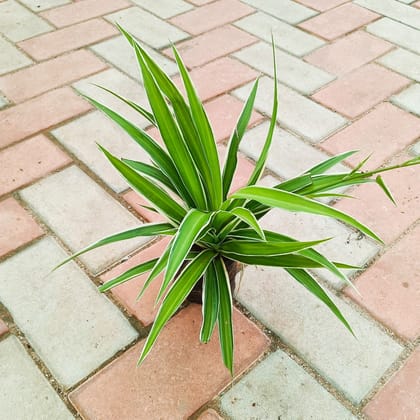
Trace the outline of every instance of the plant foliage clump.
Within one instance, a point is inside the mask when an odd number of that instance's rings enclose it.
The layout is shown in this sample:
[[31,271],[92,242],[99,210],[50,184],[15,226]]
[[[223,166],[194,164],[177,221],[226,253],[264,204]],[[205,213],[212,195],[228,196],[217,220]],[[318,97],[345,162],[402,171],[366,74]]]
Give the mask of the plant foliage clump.
[[117,124],[150,156],[151,164],[116,157],[103,147],[99,147],[110,162],[133,189],[145,197],[150,204],[149,209],[166,217],[167,222],[147,224],[105,238],[72,255],[60,265],[88,251],[110,243],[141,236],[166,235],[173,237],[160,257],[145,261],[99,287],[102,293],[146,272],[150,273],[139,295],[139,299],[158,274],[165,273],[156,301],[160,306],[138,362],[145,360],[162,329],[184,301],[199,280],[203,278],[203,313],[200,340],[205,343],[209,341],[217,324],[222,355],[225,366],[233,373],[233,358],[232,293],[225,261],[232,260],[247,264],[281,267],[326,305],[351,333],[351,328],[337,307],[308,269],[324,268],[350,283],[341,270],[355,267],[330,260],[313,248],[328,239],[303,242],[276,232],[263,229],[258,222],[271,208],[280,208],[292,212],[304,212],[340,220],[376,240],[381,241],[369,228],[349,215],[316,200],[322,197],[339,197],[335,189],[370,182],[376,182],[393,201],[392,196],[379,174],[384,171],[420,163],[419,157],[399,165],[368,172],[361,172],[362,163],[349,173],[325,174],[328,170],[354,153],[350,151],[330,158],[294,178],[269,188],[256,185],[263,172],[275,128],[278,104],[277,93],[277,81],[275,75],[272,117],[265,143],[246,186],[229,195],[237,164],[238,148],[250,119],[258,87],[258,78],[253,86],[229,141],[226,161],[222,167],[219,161],[211,125],[183,62],[175,47],[173,51],[186,93],[186,98],[138,42],[123,29],[119,28],[133,48],[137,58],[151,111],[113,92],[108,91],[139,113],[158,129],[165,146],[162,146],[145,132],[106,106],[91,98],[87,99]]

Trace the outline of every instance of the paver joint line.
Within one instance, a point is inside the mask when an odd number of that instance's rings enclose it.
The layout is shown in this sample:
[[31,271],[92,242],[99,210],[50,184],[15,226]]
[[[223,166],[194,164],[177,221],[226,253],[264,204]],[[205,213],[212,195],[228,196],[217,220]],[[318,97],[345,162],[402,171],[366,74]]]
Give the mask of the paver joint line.
[[[382,176],[393,192],[398,206],[388,203],[380,190],[367,183],[349,191],[359,200],[337,200],[332,206],[359,219],[382,237],[386,245],[380,247],[343,224],[309,215],[274,210],[262,219],[263,226],[307,241],[334,232],[335,239],[318,247],[330,258],[366,267],[358,272],[350,271],[361,296],[321,269],[313,272],[355,328],[360,340],[354,341],[306,290],[275,268],[247,266],[236,298],[244,313],[234,309],[237,371],[246,373],[225,390],[230,379],[219,360],[217,337],[204,346],[196,338],[202,310],[194,304],[180,311],[169,323],[153,354],[139,370],[135,366],[143,336],[157,315],[154,300],[164,276],[159,275],[139,306],[135,299],[148,274],[114,288],[108,296],[98,294],[96,286],[151,258],[159,257],[170,238],[147,238],[112,244],[105,253],[95,251],[80,258],[81,268],[75,262],[45,279],[46,272],[68,252],[78,249],[105,234],[164,219],[145,208],[149,203],[129,187],[97,151],[97,140],[117,155],[149,163],[147,153],[78,94],[97,98],[159,140],[160,134],[148,121],[93,84],[100,84],[148,108],[136,59],[113,23],[117,22],[133,34],[179,87],[182,83],[169,47],[173,41],[181,52],[214,129],[219,157],[223,162],[228,141],[254,79],[261,75],[254,113],[240,147],[237,172],[231,191],[246,185],[265,139],[271,107],[272,78],[271,31],[277,48],[280,111],[262,185],[272,185],[295,176],[329,156],[353,149],[361,150],[337,166],[337,171],[347,171],[372,152],[366,171],[420,156],[420,0],[0,0],[0,389],[1,418],[71,419],[76,414],[96,420],[117,419],[186,418],[192,415],[201,420],[260,418],[325,418],[351,420],[367,415],[371,420],[414,419],[420,409],[420,381],[415,374],[420,368],[418,303],[420,294],[420,199],[419,168],[412,167]],[[23,345],[32,347],[30,358]]]

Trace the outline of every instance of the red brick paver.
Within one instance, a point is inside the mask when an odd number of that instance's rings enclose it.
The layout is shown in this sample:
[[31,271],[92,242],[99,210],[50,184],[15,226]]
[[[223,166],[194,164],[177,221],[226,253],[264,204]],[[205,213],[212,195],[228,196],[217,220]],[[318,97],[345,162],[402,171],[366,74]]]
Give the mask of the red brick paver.
[[[147,273],[140,276],[135,279],[125,283],[112,289],[112,292],[122,304],[146,326],[152,323],[156,314],[155,299],[158,293],[163,277],[162,275],[157,277],[149,287],[140,301],[136,301],[136,298],[143,286],[149,274]],[[117,266],[105,274],[101,276],[101,281],[104,283],[121,274],[127,270],[151,259],[160,257],[169,242],[169,238],[164,238],[141,252],[133,256],[127,261]]]
[[401,369],[385,386],[366,407],[363,411],[373,420],[382,420],[387,418],[395,420],[400,420],[417,419],[419,411],[420,379],[419,370],[420,372],[420,348],[417,348]]
[[380,17],[379,15],[356,5],[348,3],[338,7],[307,20],[298,26],[326,39],[331,40],[350,32]]
[[318,49],[305,57],[305,60],[323,69],[332,74],[339,76],[347,73],[369,62],[393,48],[392,44],[381,39],[373,36],[363,31],[358,31]]
[[41,16],[45,18],[58,27],[63,27],[103,15],[128,7],[132,6],[132,4],[126,0],[83,0],[78,2],[66,5],[40,13]]
[[420,295],[420,261],[418,257],[420,253],[420,224],[385,254],[370,268],[357,278],[356,285],[362,296],[358,295],[348,289],[349,294],[360,304],[365,307],[378,319],[405,338],[414,341],[420,334],[420,313],[419,309]]
[[35,239],[43,234],[42,230],[29,214],[24,210],[14,198],[9,198],[0,202],[0,257]]
[[409,84],[410,80],[393,72],[383,68],[376,64],[369,64],[352,72],[333,82],[326,87],[315,94],[312,97],[322,104],[335,110],[342,114],[351,118],[356,117],[369,109],[395,92],[400,90],[405,86]]
[[[226,57],[214,61],[202,67],[196,68],[191,71],[191,76],[196,87],[201,100],[204,101],[224,93],[244,84],[249,81],[253,80],[259,75],[256,71],[234,59]],[[179,77],[175,77],[175,83],[179,86],[183,85]]]
[[254,12],[256,10],[236,0],[217,0],[215,2],[177,16],[169,20],[182,29],[194,35],[196,35],[239,19]]
[[118,30],[112,25],[102,20],[94,19],[89,21],[77,24],[73,26],[42,35],[23,41],[18,44],[21,48],[36,60],[44,60],[58,55],[62,53],[76,49],[99,41],[114,35],[118,34]]
[[0,178],[2,181],[0,184],[0,195],[13,191],[45,175],[70,163],[71,159],[48,139],[42,135],[40,135],[0,151]]
[[[244,47],[252,44],[258,41],[255,37],[232,26],[223,26],[176,45],[180,53],[185,64],[190,68],[203,65],[215,59],[233,52]],[[173,57],[171,49],[167,49],[163,52],[168,56]]]
[[[379,187],[373,184],[368,184],[362,185],[354,189],[351,193],[357,200],[348,199],[342,200],[336,205],[337,208],[352,215],[370,227],[387,243],[389,243],[396,239],[410,226],[420,217],[420,185],[418,181],[420,174],[420,167],[407,167],[383,175],[383,178],[393,193],[398,206],[394,206]],[[407,160],[413,156],[403,155],[398,161]]]
[[388,103],[382,103],[373,110],[349,126],[329,138],[320,145],[320,146],[332,154],[336,154],[350,150],[359,150],[360,152],[347,159],[347,162],[354,166],[358,164],[361,160],[370,155],[372,156],[366,163],[364,167],[367,171],[377,168],[397,153],[405,148],[420,136],[420,118],[414,116]]
[[68,84],[74,81],[106,68],[106,64],[89,51],[84,50],[80,50],[24,69],[0,78],[0,90],[11,100],[15,102],[20,102],[65,84]]
[[2,134],[0,138],[0,148],[6,146],[24,138],[53,126],[70,118],[81,114],[91,109],[90,105],[80,97],[76,95],[72,89],[68,87],[64,87],[44,94],[19,105],[0,111],[0,131]]
[[297,2],[310,7],[316,10],[321,11],[325,11],[332,8],[348,2],[350,1],[348,0],[297,0]]
[[8,333],[8,328],[6,324],[0,319],[0,336],[4,335],[7,331]]
[[[134,368],[142,347],[143,341],[132,348],[76,390],[70,396],[71,401],[84,417],[98,420],[117,418],[122,420],[160,418],[185,418],[193,413],[218,392],[230,383],[230,375],[221,362],[217,332],[208,344],[201,344],[198,338],[201,321],[201,308],[197,305],[190,305],[171,320],[159,337],[155,347],[139,370]],[[268,339],[246,318],[235,309],[234,314],[235,342],[235,373],[238,374],[260,356],[267,349]]]

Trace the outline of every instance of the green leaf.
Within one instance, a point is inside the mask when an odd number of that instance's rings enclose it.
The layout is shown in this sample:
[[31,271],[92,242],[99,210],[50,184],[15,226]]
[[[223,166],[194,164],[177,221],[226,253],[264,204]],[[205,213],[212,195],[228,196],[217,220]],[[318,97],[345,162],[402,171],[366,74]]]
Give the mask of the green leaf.
[[259,180],[260,176],[264,170],[266,161],[271,144],[276,122],[278,107],[278,96],[277,73],[275,46],[273,36],[272,37],[272,52],[273,56],[274,76],[274,83],[273,106],[271,116],[270,124],[266,139],[262,150],[257,161],[253,172],[247,184],[248,185],[254,185]]
[[136,298],[136,301],[139,301],[153,280],[165,269],[173,243],[174,239],[172,238],[162,254],[159,258],[148,277],[143,285],[142,289],[141,289]]
[[163,283],[156,299],[157,302],[163,294],[166,288],[172,280],[180,268],[191,248],[197,239],[210,222],[212,217],[212,213],[204,213],[196,209],[191,209],[187,214],[180,225],[176,234],[173,240],[174,241],[169,256],[167,266]]
[[241,220],[248,225],[264,240],[265,240],[265,235],[257,220],[252,212],[245,208],[244,208],[239,207],[232,210],[231,209],[231,213],[238,217]]
[[54,271],[68,262],[81,255],[87,252],[102,246],[116,242],[130,239],[138,237],[162,235],[174,235],[176,231],[173,226],[169,223],[156,223],[152,224],[146,224],[136,228],[114,234],[101,239],[91,244],[75,253],[63,261],[51,271]]
[[179,195],[179,193],[169,178],[158,168],[154,166],[141,162],[122,158],[121,160],[133,169],[151,177],[158,181],[167,187],[176,194]]
[[144,87],[161,135],[167,149],[184,184],[190,192],[198,209],[207,209],[207,205],[205,193],[200,177],[194,162],[177,125],[174,119],[167,103],[163,95],[145,62],[141,49],[135,43],[134,47],[141,70],[143,78]]
[[234,198],[252,199],[268,206],[276,207],[295,212],[303,212],[325,216],[340,220],[358,229],[362,232],[376,240],[383,243],[379,237],[367,227],[352,217],[336,209],[293,193],[278,190],[271,188],[253,186],[240,189],[231,196]]
[[219,288],[219,311],[218,316],[219,338],[223,361],[225,365],[229,370],[233,377],[233,349],[234,345],[233,336],[233,310],[232,293],[231,293],[229,276],[222,258],[218,258],[213,261],[217,277],[217,281]]
[[135,110],[141,115],[149,121],[152,125],[156,126],[156,122],[154,117],[152,113],[147,110],[134,102],[120,95],[105,87],[96,84],[92,84],[95,86],[111,94]]
[[98,289],[101,292],[105,292],[113,288],[138,276],[151,270],[155,265],[158,260],[157,258],[148,261],[140,264],[136,266],[131,268],[125,272],[101,285]]
[[210,250],[204,250],[193,260],[189,264],[173,284],[169,290],[160,307],[150,332],[144,345],[138,364],[141,364],[145,359],[149,353],[162,329],[180,306],[191,291],[196,283],[203,274],[212,260],[216,255],[214,251]]
[[229,252],[225,253],[223,250],[219,250],[220,253],[228,258],[250,265],[257,265],[277,267],[294,268],[322,268],[322,265],[307,257],[297,254],[287,254],[275,256],[260,256],[248,255],[236,254]]
[[218,318],[219,306],[219,296],[218,283],[214,264],[210,264],[208,267],[204,276],[203,285],[203,292],[202,313],[203,319],[200,334],[200,341],[204,343],[208,342],[213,334],[214,328]]
[[322,301],[326,305],[351,333],[354,337],[354,333],[346,319],[344,317],[339,309],[329,297],[323,289],[309,273],[304,270],[294,269],[286,269],[286,271],[315,296]]
[[103,147],[99,145],[99,147],[111,163],[126,180],[131,187],[142,195],[170,219],[178,223],[182,220],[186,213],[186,210],[182,207],[162,189],[141,175],[126,164],[118,159]]
[[239,146],[249,122],[252,112],[258,87],[258,78],[254,84],[241,112],[239,119],[229,141],[228,150],[222,176],[223,184],[223,199],[226,199],[228,193],[230,188],[237,164],[237,155]]
[[98,109],[110,118],[117,124],[141,147],[148,153],[152,160],[166,174],[173,184],[177,187],[179,194],[190,206],[195,205],[188,191],[185,187],[170,156],[146,133],[109,108],[93,99],[85,95],[82,95]]
[[205,183],[208,185],[209,201],[211,204],[210,210],[215,210],[220,207],[222,200],[222,181],[218,156],[216,146],[216,144],[208,118],[184,64],[175,47],[173,47],[173,51],[188,98],[192,115],[203,149],[207,164],[201,167]]
[[295,241],[290,241],[282,242],[278,241],[260,242],[241,240],[243,241],[236,240],[228,241],[223,243],[220,248],[224,255],[229,255],[230,252],[234,256],[238,255],[251,256],[274,256],[296,252],[322,243],[330,239],[303,242]]
[[376,182],[384,192],[394,205],[397,205],[395,200],[391,192],[383,180],[383,179],[379,174],[376,178]]
[[[338,277],[343,280],[353,288],[355,288],[354,286],[350,281],[338,268],[353,269],[360,269],[360,267],[351,266],[346,264],[342,264],[334,263],[317,251],[311,248],[300,250],[299,254],[312,260],[320,265],[320,267],[325,268]],[[229,237],[238,238],[242,238],[250,240],[259,240],[259,237],[255,233],[255,232],[248,229],[241,229],[230,234]],[[296,239],[272,231],[264,230],[267,240],[274,241],[288,241],[297,242]]]
[[352,150],[354,151],[350,151],[342,153],[327,159],[324,161],[314,166],[306,171],[305,170],[305,174],[317,175],[325,173],[328,170],[357,152],[357,150]]

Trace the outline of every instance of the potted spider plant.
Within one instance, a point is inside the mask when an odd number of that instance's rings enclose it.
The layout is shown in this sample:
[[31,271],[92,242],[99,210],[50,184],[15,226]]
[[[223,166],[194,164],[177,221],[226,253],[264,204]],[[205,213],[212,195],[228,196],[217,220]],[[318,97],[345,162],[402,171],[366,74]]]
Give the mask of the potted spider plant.
[[[165,275],[156,299],[159,309],[139,359],[139,365],[147,357],[163,327],[187,299],[202,303],[202,324],[199,338],[204,343],[209,341],[217,324],[223,362],[233,375],[233,332],[232,319],[234,279],[240,263],[281,267],[325,304],[352,334],[350,325],[308,269],[324,268],[351,284],[341,269],[358,268],[330,260],[313,248],[328,239],[302,242],[277,232],[262,229],[258,220],[273,208],[280,208],[293,212],[305,212],[340,220],[379,242],[380,238],[366,226],[347,214],[316,200],[321,197],[339,197],[335,189],[368,182],[376,182],[393,201],[392,196],[379,174],[392,169],[419,164],[420,158],[415,158],[399,165],[367,172],[361,172],[362,163],[349,173],[325,174],[328,170],[350,156],[354,151],[331,157],[296,177],[269,188],[256,185],[264,169],[276,124],[277,108],[277,81],[275,75],[272,116],[264,146],[246,186],[228,195],[237,165],[238,148],[250,119],[258,86],[258,78],[254,83],[230,139],[225,163],[221,167],[216,148],[216,144],[208,118],[178,51],[173,46],[173,52],[185,90],[186,98],[134,37],[119,27],[133,49],[137,58],[151,111],[113,92],[108,91],[144,117],[159,130],[164,147],[143,130],[95,99],[86,98],[97,108],[119,125],[150,157],[152,164],[116,157],[103,147],[98,147],[114,167],[133,189],[146,198],[151,205],[147,208],[164,216],[167,222],[146,224],[102,239],[81,250],[64,261],[56,268],[84,253],[107,244],[140,236],[171,235],[171,240],[160,257],[142,263],[100,286],[99,291],[105,292],[135,277],[148,272],[148,277],[139,293],[138,299],[161,272]],[[276,70],[273,42],[274,75]]]

